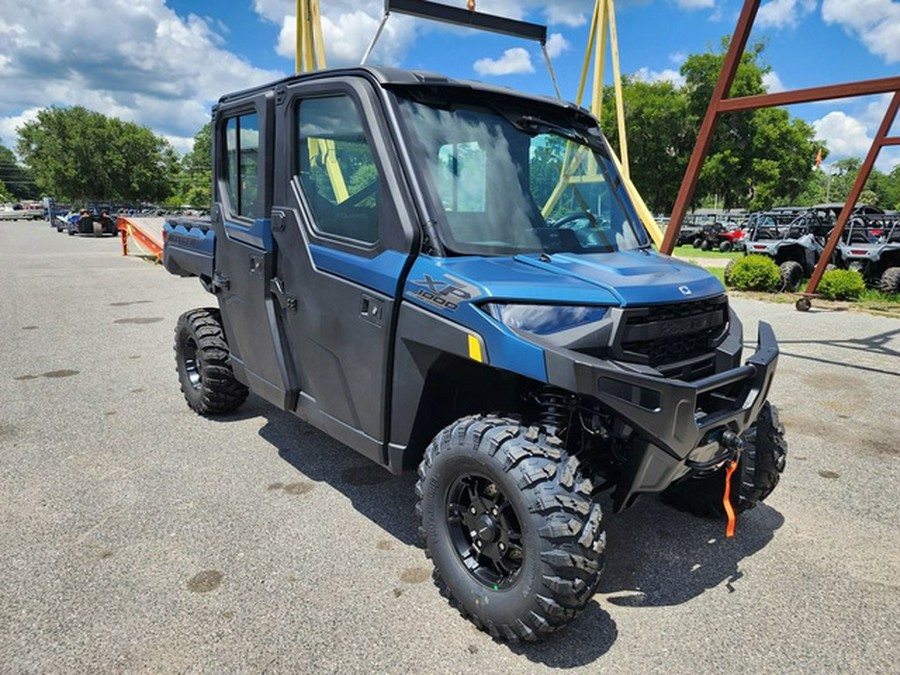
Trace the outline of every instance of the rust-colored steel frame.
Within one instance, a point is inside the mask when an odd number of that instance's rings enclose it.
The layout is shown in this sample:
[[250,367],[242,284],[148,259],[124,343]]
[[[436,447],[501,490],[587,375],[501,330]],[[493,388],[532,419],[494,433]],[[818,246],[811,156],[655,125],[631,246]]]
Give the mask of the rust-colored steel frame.
[[887,145],[900,145],[900,137],[887,137],[888,132],[895,118],[900,100],[900,77],[892,77],[731,99],[727,98],[759,8],[760,0],[745,0],[715,88],[705,115],[660,248],[661,252],[671,255],[689,204],[694,193],[701,169],[709,148],[718,118],[723,113],[889,92],[894,92],[893,99],[828,242],[806,290],[808,294],[814,293],[823,272],[835,248],[858,197],[881,148]]

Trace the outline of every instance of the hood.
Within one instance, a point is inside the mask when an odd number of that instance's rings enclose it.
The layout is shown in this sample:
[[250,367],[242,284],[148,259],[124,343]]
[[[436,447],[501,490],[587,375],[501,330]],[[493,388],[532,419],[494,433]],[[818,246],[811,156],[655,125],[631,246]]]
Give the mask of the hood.
[[681,302],[718,295],[724,292],[722,284],[710,273],[697,266],[650,251],[626,251],[588,255],[564,253],[551,255],[530,254],[506,258],[461,257],[440,260],[439,266],[444,273],[478,287],[480,291],[476,296],[510,300],[564,303],[584,303],[629,306]]

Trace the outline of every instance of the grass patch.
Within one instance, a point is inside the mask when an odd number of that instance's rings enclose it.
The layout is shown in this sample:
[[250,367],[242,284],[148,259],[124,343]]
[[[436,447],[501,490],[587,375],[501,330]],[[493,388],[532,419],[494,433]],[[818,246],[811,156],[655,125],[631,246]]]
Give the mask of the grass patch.
[[707,251],[688,245],[676,246],[672,255],[684,258],[712,258],[735,259],[743,257],[743,251],[733,251],[725,253],[718,251]]
[[718,267],[712,268],[703,268],[708,272],[714,276],[725,286],[724,275],[724,268]]
[[[861,311],[868,313],[900,318],[900,294],[886,294],[874,289],[867,288],[857,301],[830,301],[823,298],[817,298],[813,299],[813,305],[825,309],[837,309]],[[794,303],[800,294],[779,292],[740,291],[732,287],[726,287],[728,292],[735,295],[781,304]],[[724,267],[706,267],[705,270],[720,280],[724,284]],[[799,288],[801,292],[805,290],[809,279],[804,279]]]

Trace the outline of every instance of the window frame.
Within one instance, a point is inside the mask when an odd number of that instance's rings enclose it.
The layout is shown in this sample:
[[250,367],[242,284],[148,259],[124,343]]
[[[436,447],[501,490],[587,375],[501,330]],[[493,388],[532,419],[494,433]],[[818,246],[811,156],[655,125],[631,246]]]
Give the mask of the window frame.
[[[220,155],[219,179],[223,184],[224,189],[220,193],[227,205],[227,211],[231,218],[253,221],[257,219],[262,192],[260,183],[261,173],[260,168],[263,163],[264,144],[263,140],[264,128],[262,122],[263,116],[256,106],[226,110],[221,117],[219,141],[224,150]],[[256,170],[254,178],[256,196],[252,209],[243,212],[243,192],[242,182],[243,171],[241,133],[243,128],[241,119],[255,115],[257,136],[256,155]],[[235,122],[235,171],[236,185],[232,185],[231,157],[228,139],[231,123]]]

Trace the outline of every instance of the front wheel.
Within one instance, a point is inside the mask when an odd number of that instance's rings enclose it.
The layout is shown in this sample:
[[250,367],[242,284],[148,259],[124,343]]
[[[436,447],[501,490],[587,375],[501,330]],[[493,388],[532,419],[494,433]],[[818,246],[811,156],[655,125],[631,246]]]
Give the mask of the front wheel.
[[176,365],[182,392],[190,408],[202,415],[222,414],[234,411],[244,402],[249,393],[247,387],[236,379],[228,360],[229,352],[218,309],[196,309],[180,315],[175,330],[175,341]]
[[498,639],[533,641],[567,624],[585,608],[597,589],[603,564],[605,540],[600,506],[591,501],[592,483],[582,475],[577,458],[566,455],[560,440],[539,426],[526,427],[511,419],[481,415],[461,419],[439,433],[427,448],[419,469],[417,513],[421,520],[420,534],[435,568],[433,578],[442,595],[466,617]]

